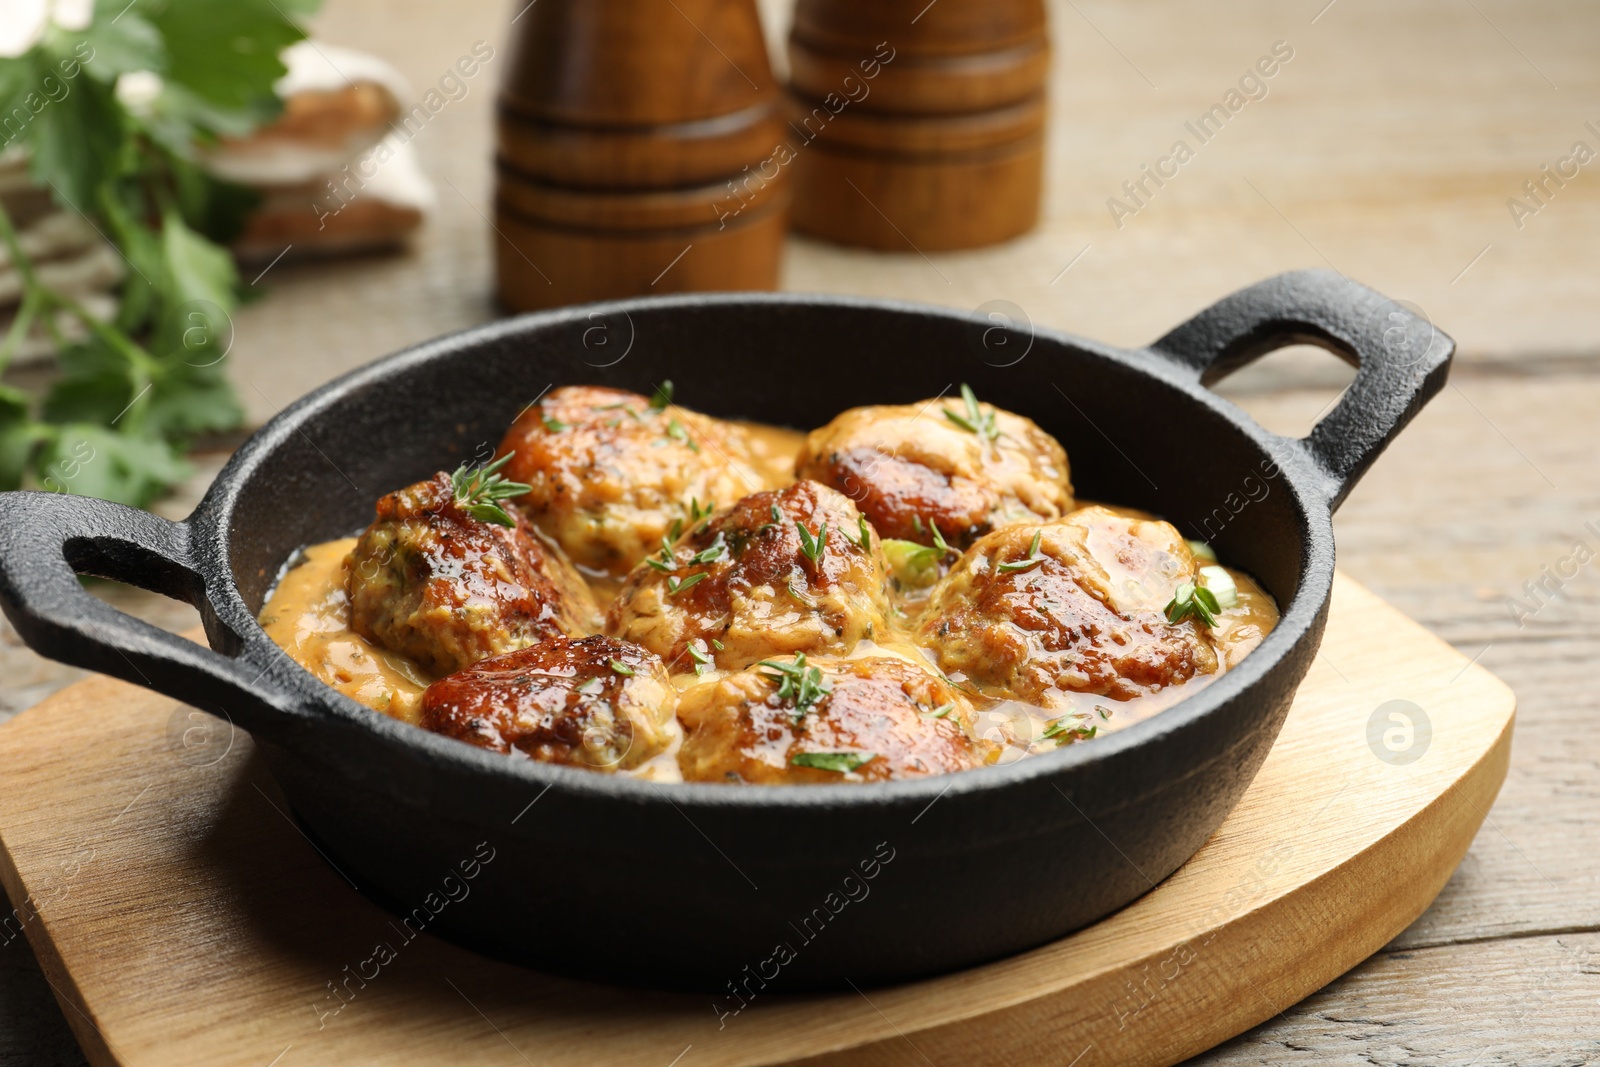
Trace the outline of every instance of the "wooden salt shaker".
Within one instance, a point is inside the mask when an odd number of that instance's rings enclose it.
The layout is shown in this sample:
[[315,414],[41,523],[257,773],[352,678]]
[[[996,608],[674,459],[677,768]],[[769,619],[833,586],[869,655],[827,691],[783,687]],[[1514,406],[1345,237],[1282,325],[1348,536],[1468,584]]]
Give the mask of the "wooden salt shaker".
[[541,0],[519,16],[508,76],[498,106],[496,257],[499,296],[506,307],[524,310],[656,292],[775,288],[787,217],[787,176],[771,157],[784,137],[778,90],[772,75],[754,0]]
[[839,243],[891,251],[964,249],[1010,240],[1035,226],[1039,212],[1049,51],[1044,0],[871,0],[799,0],[790,37],[789,131],[797,138],[793,219],[796,228]]

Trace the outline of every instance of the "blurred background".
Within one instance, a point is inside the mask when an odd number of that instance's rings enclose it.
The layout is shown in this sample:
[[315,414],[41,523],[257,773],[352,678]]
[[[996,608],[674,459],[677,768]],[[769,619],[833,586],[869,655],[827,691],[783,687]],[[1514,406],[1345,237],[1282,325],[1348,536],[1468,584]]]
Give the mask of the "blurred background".
[[[1600,586],[1588,566],[1531,620],[1509,605],[1600,518],[1593,412],[1600,407],[1600,65],[1600,9],[1579,0],[1236,0],[1050,0],[1046,135],[1039,222],[1023,236],[968,251],[864,251],[792,233],[778,252],[781,288],[891,297],[1004,315],[1014,329],[1059,329],[1120,345],[1144,344],[1230,291],[1285,269],[1331,267],[1417,309],[1460,345],[1453,382],[1358,488],[1336,521],[1343,569],[1516,687],[1522,721],[1508,784],[1467,859],[1435,906],[1391,946],[1333,986],[1206,1057],[1208,1062],[1589,1062],[1600,946],[1599,730],[1590,666],[1600,654]],[[346,101],[345,128],[408,111],[434,91],[441,102],[405,139],[411,159],[383,168],[398,180],[347,244],[327,240],[322,217],[339,203],[302,196],[277,224],[258,226],[233,269],[202,248],[164,246],[162,271],[200,264],[131,335],[151,345],[198,328],[201,372],[182,372],[193,414],[169,422],[172,456],[129,460],[156,472],[134,487],[163,514],[184,515],[243,434],[328,379],[391,351],[499,316],[494,263],[509,239],[495,227],[496,99],[518,28],[540,0],[326,0],[320,7],[268,3],[286,19],[304,18],[315,42],[297,85],[377,88]],[[1294,348],[1239,373],[1219,387],[1273,430],[1304,433],[1349,380],[1351,371],[1325,352]],[[0,1061],[80,1063],[79,1054],[23,941],[0,948]],[[74,222],[76,235],[29,245],[43,264],[59,253],[74,264],[63,277],[105,316],[121,314],[108,297],[146,262],[105,256]],[[35,658],[0,630],[0,712],[14,715],[75,676]],[[36,405],[63,373],[53,342],[17,338],[1,401]],[[200,91],[226,95],[228,71],[203,70],[182,121],[245,141],[251,125]],[[89,383],[57,404],[105,425],[136,388],[98,394],[91,353],[64,368]],[[760,0],[775,76],[784,77],[792,0]],[[295,179],[314,189],[347,158],[310,117],[297,134],[329,151]],[[194,624],[187,607],[115,590],[116,602],[175,629]],[[257,145],[217,170],[255,181],[272,172],[272,146]],[[14,145],[0,161],[8,207],[33,194]],[[41,433],[20,417],[10,438],[0,417],[0,470]],[[0,303],[18,304],[28,290],[9,254],[0,273]],[[17,477],[73,479],[61,441],[50,462]],[[23,4],[5,12],[6,31],[26,46]],[[84,26],[87,15],[59,4],[56,23]],[[96,25],[117,18],[117,2],[95,10]],[[1220,103],[1228,120],[1195,128]],[[182,49],[183,20],[162,29]],[[193,17],[225,18],[228,0]],[[139,80],[117,95],[139,101]]]

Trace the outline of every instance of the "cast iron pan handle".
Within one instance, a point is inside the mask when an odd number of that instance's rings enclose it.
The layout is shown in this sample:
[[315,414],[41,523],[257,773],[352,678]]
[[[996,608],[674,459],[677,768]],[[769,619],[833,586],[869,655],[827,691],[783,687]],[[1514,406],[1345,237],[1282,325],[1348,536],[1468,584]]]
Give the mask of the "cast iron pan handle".
[[[271,677],[278,665],[243,653],[243,642],[217,618],[200,572],[191,555],[189,528],[140,510],[87,497],[41,492],[0,492],[0,606],[28,645],[46,657],[152,688],[214,713],[220,711],[246,728],[279,734],[294,706]],[[85,590],[77,578],[81,574],[112,579],[188,602],[200,611],[214,651],[125,614]]]
[[1150,347],[1209,385],[1272,350],[1296,343],[1313,343],[1358,366],[1356,377],[1336,406],[1298,443],[1328,478],[1329,509],[1336,509],[1389,442],[1444,385],[1455,346],[1453,340],[1403,306],[1331,270],[1304,270],[1279,275],[1230,295],[1162,337]]

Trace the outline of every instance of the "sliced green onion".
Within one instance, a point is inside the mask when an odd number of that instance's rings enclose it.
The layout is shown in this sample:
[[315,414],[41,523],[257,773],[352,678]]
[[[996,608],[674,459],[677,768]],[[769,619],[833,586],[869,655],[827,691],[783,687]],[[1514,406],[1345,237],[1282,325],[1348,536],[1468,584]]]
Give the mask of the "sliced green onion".
[[1201,567],[1199,573],[1204,585],[1215,597],[1221,608],[1226,609],[1235,607],[1238,603],[1238,590],[1234,579],[1224,567],[1214,565]]

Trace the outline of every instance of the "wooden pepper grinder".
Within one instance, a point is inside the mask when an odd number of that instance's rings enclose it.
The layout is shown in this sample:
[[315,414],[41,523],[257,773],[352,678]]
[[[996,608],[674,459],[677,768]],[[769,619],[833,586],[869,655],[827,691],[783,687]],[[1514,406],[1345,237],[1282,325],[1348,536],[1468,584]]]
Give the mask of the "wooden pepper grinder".
[[775,288],[787,215],[787,176],[771,157],[784,136],[778,89],[772,76],[755,0],[540,0],[518,16],[509,73],[498,104],[496,259],[499,296],[506,307],[523,310],[657,292]]
[[990,244],[1020,235],[1036,225],[1040,200],[1049,49],[1044,0],[798,0],[789,46],[791,77],[789,104],[791,132],[803,142],[795,153],[794,225],[799,229],[839,243],[892,251],[964,249]]

